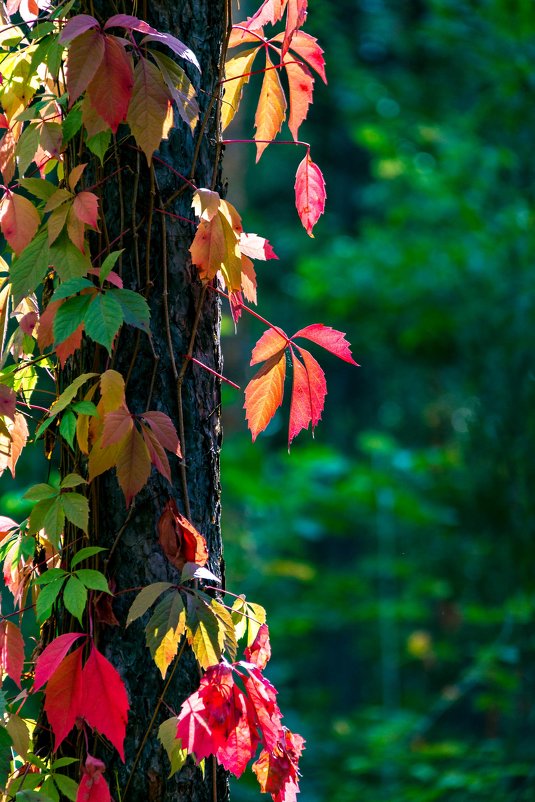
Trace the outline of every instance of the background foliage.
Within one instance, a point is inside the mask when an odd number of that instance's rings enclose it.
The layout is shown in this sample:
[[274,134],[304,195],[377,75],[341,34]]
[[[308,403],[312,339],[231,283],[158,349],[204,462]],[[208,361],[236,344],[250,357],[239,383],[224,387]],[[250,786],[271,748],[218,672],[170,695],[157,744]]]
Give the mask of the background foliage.
[[[532,103],[535,19],[531,3],[486,2],[346,0],[311,4],[308,26],[326,50],[329,88],[317,85],[315,105],[303,131],[325,173],[328,193],[327,212],[312,243],[295,227],[290,187],[284,187],[274,161],[296,165],[294,148],[271,149],[253,170],[254,150],[230,145],[225,156],[232,198],[247,202],[249,226],[277,242],[280,259],[296,266],[289,293],[272,261],[260,277],[266,315],[290,330],[314,318],[346,331],[361,369],[325,362],[329,389],[326,412],[313,444],[303,434],[287,456],[283,412],[253,448],[241,422],[241,400],[228,393],[223,458],[224,528],[229,588],[235,583],[268,607],[276,658],[270,669],[295,727],[307,738],[302,793],[307,802],[478,800],[513,802],[532,799],[535,786],[533,576],[535,391],[533,361],[535,330],[532,134],[534,126]],[[225,373],[236,379],[248,347],[228,334]],[[242,784],[234,789],[235,800],[256,799]],[[262,331],[246,320],[252,344]],[[246,125],[229,135],[250,135]]]
[[[528,802],[535,787],[533,580],[534,480],[532,445],[535,433],[533,235],[532,103],[535,20],[531,2],[428,0],[397,2],[340,0],[335,3],[311,2],[308,30],[319,37],[327,56],[329,89],[320,86],[304,134],[325,174],[330,199],[313,243],[297,225],[286,175],[301,157],[294,148],[272,147],[253,170],[254,148],[228,146],[229,199],[247,213],[248,227],[275,241],[281,260],[296,267],[290,290],[272,261],[259,275],[266,316],[291,331],[315,319],[347,331],[361,370],[325,359],[329,388],[327,408],[313,444],[302,434],[288,457],[283,413],[253,447],[243,421],[242,397],[228,391],[223,459],[224,523],[228,584],[268,607],[275,659],[269,677],[279,686],[288,724],[307,737],[301,796],[309,802],[446,801]],[[248,319],[239,324],[251,340],[225,338],[225,374],[245,385],[244,359],[262,330]],[[11,486],[1,505],[5,515],[23,515]],[[21,493],[35,480],[22,461],[16,475]],[[236,802],[259,798],[241,782],[233,791]],[[251,120],[229,135],[251,134]]]

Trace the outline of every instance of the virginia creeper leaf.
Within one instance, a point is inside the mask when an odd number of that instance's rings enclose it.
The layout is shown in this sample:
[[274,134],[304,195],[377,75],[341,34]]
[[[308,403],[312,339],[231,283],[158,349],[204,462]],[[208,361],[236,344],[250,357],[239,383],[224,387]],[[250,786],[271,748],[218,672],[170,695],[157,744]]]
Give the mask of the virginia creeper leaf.
[[77,577],[71,576],[66,583],[63,592],[63,600],[66,608],[82,625],[82,618],[87,602],[87,589]]
[[62,29],[59,39],[61,44],[67,44],[87,31],[92,28],[99,28],[99,23],[95,18],[89,15],[83,14],[79,14],[68,20]]
[[251,366],[264,361],[280,353],[288,344],[288,339],[282,329],[269,328],[257,342],[252,352],[250,364]]
[[134,621],[146,613],[147,611],[161,594],[173,586],[170,582],[157,582],[143,588],[137,596],[131,606],[127,617],[126,626],[128,626]]
[[[99,29],[92,27],[77,37],[70,46],[66,62],[67,88],[69,95],[69,106],[73,104],[88,87],[103,59],[105,46],[104,37]],[[68,23],[63,30],[67,27]]]
[[134,427],[121,446],[117,456],[116,466],[118,480],[125,497],[126,506],[129,507],[133,498],[145,485],[150,475],[151,463],[149,453],[142,436]]
[[322,324],[313,324],[300,330],[293,335],[292,339],[299,337],[305,338],[319,345],[341,359],[353,365],[358,366],[351,355],[350,346],[343,332],[338,331]]
[[248,384],[245,391],[245,406],[248,425],[254,442],[259,433],[265,429],[273,417],[278,407],[282,404],[286,369],[286,363],[285,350],[282,350],[269,359]]
[[163,137],[163,132],[167,111],[167,106],[170,95],[160,70],[151,62],[141,56],[134,70],[134,82],[131,100],[128,109],[127,121],[138,146],[142,149],[150,166],[152,159],[152,155],[158,148]]
[[0,676],[4,672],[12,679],[19,688],[21,687],[21,677],[23,669],[24,659],[24,641],[20,629],[11,621],[4,619],[0,624]]
[[255,139],[257,143],[257,152],[256,161],[258,162],[263,152],[268,145],[270,141],[274,139],[280,130],[285,119],[287,106],[286,100],[277,69],[275,69],[266,50],[266,70],[263,81],[255,118]]
[[40,217],[34,205],[24,196],[8,191],[0,202],[0,226],[5,237],[14,252],[18,255],[30,244],[40,225]]
[[201,566],[205,565],[208,559],[208,553],[205,539],[185,517],[181,515],[173,498],[169,499],[163,510],[158,523],[159,542],[168,560],[177,568],[181,570],[186,562],[193,562]]
[[[49,679],[45,693],[44,709],[55,737],[55,752],[74,726],[76,719],[80,714],[80,710],[83,696],[88,691],[82,690],[82,659],[83,647],[80,647],[63,659]],[[92,698],[96,705],[102,702],[96,696]]]
[[11,264],[10,275],[14,305],[17,306],[23,298],[36,290],[49,266],[49,251],[47,229],[43,228]]
[[107,659],[93,646],[88,659],[83,669],[83,699],[80,709],[79,715],[86,719],[89,725],[105,736],[116,748],[124,763],[124,741],[129,705],[125,686],[119,674]]
[[240,52],[226,61],[225,66],[225,75],[224,94],[221,109],[221,118],[222,130],[224,131],[233,119],[238,110],[244,87],[249,81],[253,63],[258,51],[258,47]]
[[115,133],[120,123],[125,121],[134,83],[131,55],[127,54],[124,47],[116,37],[109,35],[104,35],[104,56],[95,74],[88,87],[89,98],[93,107]]
[[176,736],[178,718],[173,716],[162,723],[158,730],[158,739],[166,751],[171,765],[170,777],[182,768],[186,761],[188,753],[186,749],[181,748],[181,742]]
[[309,236],[313,237],[312,231],[319,218],[324,212],[326,195],[324,179],[320,169],[310,158],[308,153],[297,168],[295,186],[296,207],[302,223]]
[[186,627],[186,615],[182,599],[178,591],[167,596],[158,604],[145,629],[147,645],[155,662],[164,679],[169,666],[178,652],[178,647]]
[[100,343],[110,352],[112,348],[113,341],[123,321],[122,309],[119,303],[115,300],[111,294],[105,293],[100,293],[94,299],[87,310],[84,316],[84,322],[87,335],[96,342]]

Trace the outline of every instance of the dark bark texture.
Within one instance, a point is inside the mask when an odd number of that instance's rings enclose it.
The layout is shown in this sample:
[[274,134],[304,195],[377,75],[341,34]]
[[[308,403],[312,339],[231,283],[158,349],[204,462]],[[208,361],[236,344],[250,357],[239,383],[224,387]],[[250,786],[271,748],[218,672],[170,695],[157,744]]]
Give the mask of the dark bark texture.
[[[128,511],[114,475],[109,474],[97,481],[90,501],[94,529],[90,540],[109,549],[108,571],[119,594],[112,605],[121,627],[98,625],[98,645],[125,680],[131,705],[126,742],[126,764],[101,742],[93,750],[106,761],[112,795],[123,802],[200,802],[228,799],[227,773],[218,768],[214,779],[214,761],[206,759],[205,777],[190,759],[182,771],[169,779],[169,761],[156,737],[159,726],[199,684],[198,666],[187,648],[177,666],[163,704],[159,704],[164,684],[146,646],[143,627],[148,615],[125,630],[126,613],[136,594],[122,591],[160,581],[176,581],[178,576],[158,545],[157,523],[164,505],[172,495],[180,509],[207,538],[212,572],[222,576],[222,552],[220,522],[219,452],[221,440],[219,379],[190,362],[182,386],[182,402],[187,494],[178,458],[172,461],[173,486],[155,472]],[[127,402],[131,411],[159,410],[168,414],[179,430],[179,400],[175,370],[180,371],[189,345],[202,289],[188,252],[195,229],[192,224],[158,212],[158,208],[193,221],[192,189],[170,169],[155,160],[152,178],[144,155],[136,151],[132,137],[125,138],[119,128],[115,155],[104,168],[107,175],[120,168],[119,174],[104,184],[103,201],[106,240],[124,249],[121,266],[124,286],[146,294],[151,310],[152,344],[146,335],[124,325],[112,364],[102,352],[88,353],[86,362],[100,370],[111,366],[127,377]],[[220,189],[217,104],[210,101],[217,87],[226,24],[226,0],[159,0],[138,6],[137,13],[160,31],[172,33],[194,50],[203,72],[181,61],[198,92],[202,118],[193,136],[179,117],[168,141],[163,143],[157,156],[181,174],[189,176],[204,117],[209,110],[194,173],[195,185]],[[209,289],[204,294],[192,356],[221,373],[219,330],[220,306],[217,294]],[[104,2],[94,2],[94,12],[103,20],[115,12]],[[160,707],[151,726],[153,711]]]

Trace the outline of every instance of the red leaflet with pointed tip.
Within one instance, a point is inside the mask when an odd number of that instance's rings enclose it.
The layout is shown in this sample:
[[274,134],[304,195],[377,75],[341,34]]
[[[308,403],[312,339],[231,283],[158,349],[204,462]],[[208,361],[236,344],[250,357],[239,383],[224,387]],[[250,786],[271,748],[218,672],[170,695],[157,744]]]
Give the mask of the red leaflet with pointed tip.
[[40,217],[34,205],[26,198],[8,190],[0,203],[0,225],[3,233],[10,246],[17,255],[31,242],[40,224]]
[[356,366],[359,366],[352,357],[349,343],[345,338],[345,334],[322,324],[313,324],[296,332],[291,339],[293,340],[298,337],[303,337],[321,346],[341,359]]
[[321,418],[327,389],[324,372],[318,363],[310,353],[304,349],[298,348],[304,363],[300,362],[292,347],[293,383],[290,412],[288,446],[302,429],[307,429],[311,422],[313,430]]
[[263,334],[256,344],[252,352],[250,364],[251,366],[264,361],[277,354],[288,345],[289,339],[281,329],[270,328]]
[[126,117],[134,83],[134,76],[131,56],[127,54],[124,47],[118,39],[111,35],[104,35],[104,54],[101,62],[88,88],[89,97],[93,107],[115,133],[119,125]]
[[252,259],[266,260],[279,258],[274,251],[268,240],[253,233],[247,233],[241,232],[239,243],[241,252]]
[[60,44],[65,44],[71,41],[90,29],[99,27],[98,21],[92,16],[84,14],[80,14],[73,17],[67,21],[62,30],[59,38]]
[[300,126],[307,116],[309,107],[313,99],[314,78],[306,65],[296,63],[293,59],[292,55],[285,56],[285,67],[288,79],[289,90],[290,110],[288,125],[294,139],[298,141],[298,131]]
[[271,656],[271,649],[269,637],[269,632],[267,624],[262,624],[252,644],[244,649],[244,654],[247,661],[256,665],[260,670],[264,669]]
[[0,385],[0,416],[4,416],[8,417],[12,420],[14,420],[16,409],[16,394],[13,389],[6,386],[8,385]]
[[98,198],[94,193],[86,191],[82,191],[74,197],[73,207],[73,211],[78,219],[86,225],[96,230],[98,229]]
[[96,773],[93,777],[84,772],[79,785],[76,798],[76,802],[111,802],[111,797],[108,785],[101,773]]
[[88,87],[101,63],[104,56],[105,44],[105,39],[100,29],[91,28],[75,39],[69,49],[66,62],[67,86],[69,97],[69,106],[73,104]]
[[296,794],[299,790],[298,781],[299,774],[298,767],[298,762],[303,750],[305,741],[300,735],[290,732],[287,728],[283,728],[280,740],[272,750],[263,750],[258,760],[253,764],[252,769],[256,775],[263,793],[271,793],[274,802],[295,802]]
[[33,690],[37,691],[46,683],[59,667],[73,643],[81,637],[88,637],[81,633],[67,633],[56,637],[43,651],[36,661],[34,685]]
[[152,431],[148,426],[141,423],[141,433],[148,450],[151,462],[158,471],[172,484],[171,470],[167,456],[163,447]]
[[[82,657],[83,647],[79,647],[64,659],[49,679],[45,693],[44,709],[55,737],[55,752],[74,726],[76,719],[80,714],[80,710],[82,699]],[[96,704],[96,699],[91,701]]]
[[21,687],[21,678],[24,661],[24,641],[20,629],[10,621],[5,620],[0,623],[0,676],[4,672],[14,681],[19,688]]
[[308,0],[288,0],[285,32],[282,47],[282,56],[284,57],[290,47],[294,36],[297,31],[304,23],[306,19]]
[[118,443],[125,438],[131,433],[134,426],[133,417],[127,408],[124,404],[115,411],[106,413],[104,417],[104,421],[102,433],[102,446],[107,447]]
[[267,24],[274,24],[281,19],[288,0],[265,0],[252,17],[248,18],[246,22],[239,24],[252,30],[257,30]]
[[274,69],[266,49],[266,71],[264,75],[261,91],[255,117],[255,138],[257,146],[257,152],[256,161],[258,161],[271,140],[274,140],[281,128],[286,116],[287,102],[280,80],[278,69]]
[[274,748],[282,734],[281,713],[276,701],[277,692],[273,685],[265,678],[260,670],[247,664],[237,663],[236,668],[239,672],[244,684],[249,701],[254,711],[254,716],[262,737],[262,742],[266,749],[270,750]]
[[302,223],[309,236],[313,237],[312,230],[319,218],[324,212],[326,196],[325,183],[321,170],[310,158],[308,153],[297,168],[295,186],[296,207]]
[[175,427],[168,415],[162,412],[156,411],[150,411],[142,414],[141,419],[149,425],[156,438],[163,447],[172,453],[180,457],[181,453],[178,437]]
[[[301,30],[299,30],[294,33],[291,44],[290,49],[296,53],[300,58],[308,63],[319,75],[326,84],[327,82],[325,71],[325,61],[323,57],[324,52],[317,42],[316,38]],[[285,34],[281,33],[271,39],[271,42],[282,42]]]
[[285,348],[269,359],[248,384],[245,391],[245,401],[244,406],[249,428],[254,442],[256,438],[267,426],[273,417],[278,407],[282,404],[286,366]]
[[109,18],[104,25],[104,30],[114,27],[120,27],[129,30],[135,30],[142,33],[158,33],[158,31],[144,21],[137,18],[137,17],[125,14],[118,14]]
[[108,738],[110,742],[114,745],[124,762],[124,742],[129,705],[125,686],[119,674],[109,661],[93,646],[89,657],[83,669],[82,675],[83,683],[83,698],[79,707],[79,715],[85,719],[89,725]]

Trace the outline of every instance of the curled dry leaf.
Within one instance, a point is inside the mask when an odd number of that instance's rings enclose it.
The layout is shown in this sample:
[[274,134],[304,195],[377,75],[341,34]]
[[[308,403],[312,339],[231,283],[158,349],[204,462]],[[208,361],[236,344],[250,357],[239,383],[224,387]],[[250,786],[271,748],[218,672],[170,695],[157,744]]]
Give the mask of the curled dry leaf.
[[209,558],[205,539],[185,517],[180,514],[174,499],[170,499],[165,506],[158,523],[159,542],[168,560],[181,571],[186,562],[193,562],[203,567]]

